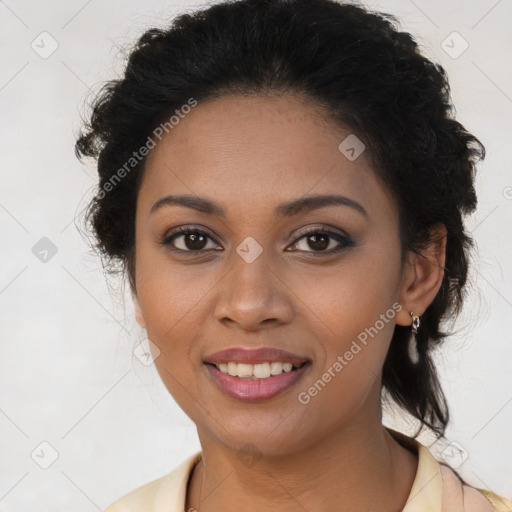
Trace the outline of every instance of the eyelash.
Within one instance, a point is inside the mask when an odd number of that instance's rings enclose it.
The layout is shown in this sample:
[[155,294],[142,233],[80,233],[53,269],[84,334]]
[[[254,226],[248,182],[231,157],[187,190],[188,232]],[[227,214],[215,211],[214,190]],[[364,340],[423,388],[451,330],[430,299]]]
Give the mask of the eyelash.
[[[328,251],[298,251],[309,253],[315,257],[319,256],[336,254],[349,247],[356,245],[350,237],[339,233],[324,229],[316,228],[310,228],[304,231],[292,244],[293,245],[297,244],[302,239],[314,234],[326,235],[330,238],[332,238],[341,244],[338,248],[332,249]],[[209,238],[216,243],[218,243],[209,233],[201,229],[184,226],[175,229],[170,235],[165,236],[160,243],[165,246],[171,246],[173,241],[180,236],[191,234],[201,235]],[[170,249],[174,252],[183,253],[190,253],[194,255],[208,252],[212,250],[187,250],[172,248]]]

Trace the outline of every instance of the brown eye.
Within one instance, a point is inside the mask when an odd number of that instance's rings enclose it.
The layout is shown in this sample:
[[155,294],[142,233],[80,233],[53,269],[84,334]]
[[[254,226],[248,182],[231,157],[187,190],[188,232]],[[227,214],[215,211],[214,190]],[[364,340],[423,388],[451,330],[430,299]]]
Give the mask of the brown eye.
[[169,245],[173,248],[172,250],[187,252],[202,252],[202,251],[215,248],[216,244],[214,242],[214,247],[208,247],[208,241],[213,241],[209,234],[202,230],[186,228],[179,228],[172,233],[164,238],[161,243],[164,245]]
[[[301,252],[308,252],[317,255],[328,255],[336,253],[348,247],[354,246],[355,244],[351,238],[336,232],[323,230],[316,228],[308,231],[294,242],[293,247],[298,247]],[[332,243],[333,239],[338,245]],[[298,246],[302,243],[302,249]]]

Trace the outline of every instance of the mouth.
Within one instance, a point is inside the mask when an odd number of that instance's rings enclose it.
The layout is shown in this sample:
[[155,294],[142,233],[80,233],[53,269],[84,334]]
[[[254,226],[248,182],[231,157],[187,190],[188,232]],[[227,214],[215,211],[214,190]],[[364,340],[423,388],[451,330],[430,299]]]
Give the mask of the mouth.
[[312,365],[312,361],[308,358],[294,353],[271,347],[250,348],[240,347],[232,347],[206,356],[203,361],[210,378],[225,395],[238,400],[249,402],[264,401],[283,393],[297,384]]
[[210,378],[218,389],[225,395],[238,401],[251,403],[267,401],[296,387],[313,364],[309,360],[297,365],[277,361],[253,364],[231,362],[215,364],[206,362],[204,364]]

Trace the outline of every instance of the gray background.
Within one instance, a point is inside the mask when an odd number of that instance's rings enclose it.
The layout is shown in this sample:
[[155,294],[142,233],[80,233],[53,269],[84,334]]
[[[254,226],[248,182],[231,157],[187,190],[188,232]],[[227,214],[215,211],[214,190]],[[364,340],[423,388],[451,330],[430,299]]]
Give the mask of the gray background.
[[[205,3],[128,0],[39,2],[0,0],[0,121],[1,125],[0,252],[0,511],[100,511],[119,496],[170,471],[187,456],[200,448],[194,427],[169,396],[152,365],[144,366],[132,353],[145,336],[135,322],[130,297],[120,288],[108,289],[98,259],[90,252],[75,225],[95,185],[94,168],[77,162],[73,146],[87,94],[122,70],[125,47],[150,26],[162,26],[176,13]],[[510,222],[512,211],[512,190],[510,122],[512,107],[512,72],[506,56],[512,46],[512,3],[508,0],[451,1],[397,0],[366,4],[399,16],[403,28],[413,33],[426,54],[447,68],[459,120],[486,145],[488,154],[478,173],[479,210],[467,220],[478,247],[467,304],[458,324],[459,333],[448,340],[437,360],[453,418],[447,442],[434,444],[428,436],[419,437],[435,453],[449,461],[470,483],[512,498],[512,338],[512,280]],[[410,432],[414,425],[385,408],[385,424]],[[463,41],[451,33],[457,31],[470,46],[461,55]],[[451,56],[442,48],[451,45]]]

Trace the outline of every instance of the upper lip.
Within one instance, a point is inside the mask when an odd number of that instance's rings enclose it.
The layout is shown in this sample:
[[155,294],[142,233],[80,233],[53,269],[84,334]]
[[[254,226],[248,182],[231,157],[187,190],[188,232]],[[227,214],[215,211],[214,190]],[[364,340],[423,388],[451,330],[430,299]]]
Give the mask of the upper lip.
[[299,366],[303,363],[309,361],[308,358],[286,351],[271,347],[253,348],[233,347],[216,352],[204,358],[204,362],[214,364],[218,364],[232,362],[250,364],[256,364],[268,362],[287,362],[291,363],[295,366]]

